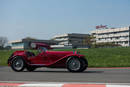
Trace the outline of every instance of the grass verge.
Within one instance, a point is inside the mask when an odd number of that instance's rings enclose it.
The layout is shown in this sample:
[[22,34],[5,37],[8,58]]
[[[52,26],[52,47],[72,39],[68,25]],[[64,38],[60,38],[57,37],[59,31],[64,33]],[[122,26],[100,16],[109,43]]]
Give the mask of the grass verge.
[[[78,49],[78,50],[80,53],[81,54],[85,55],[86,59],[87,58],[89,65],[89,67],[130,67],[130,47],[125,48],[121,47],[123,48],[98,48],[82,49]],[[0,65],[4,66],[7,65],[7,61],[8,57],[16,50],[0,50]],[[55,49],[55,51],[71,51],[74,49]]]

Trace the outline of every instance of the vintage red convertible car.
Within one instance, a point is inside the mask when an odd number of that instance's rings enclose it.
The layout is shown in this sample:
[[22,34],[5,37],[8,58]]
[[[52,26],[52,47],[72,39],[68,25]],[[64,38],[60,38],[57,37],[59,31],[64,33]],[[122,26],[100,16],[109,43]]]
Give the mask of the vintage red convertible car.
[[37,68],[41,67],[56,68],[66,68],[71,72],[81,72],[85,70],[88,66],[88,63],[84,55],[80,55],[77,51],[48,51],[44,49],[46,48],[42,47],[38,47],[37,50],[37,54],[32,53],[34,52],[26,51],[16,51],[9,57],[8,61],[8,65],[12,67],[11,68],[15,71],[19,72],[24,70],[25,68],[29,71],[33,71]]

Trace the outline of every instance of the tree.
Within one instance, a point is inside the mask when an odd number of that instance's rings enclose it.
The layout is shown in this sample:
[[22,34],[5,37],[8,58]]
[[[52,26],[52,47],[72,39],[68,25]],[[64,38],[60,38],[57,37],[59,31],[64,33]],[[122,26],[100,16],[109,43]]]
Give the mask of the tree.
[[8,42],[7,37],[0,37],[0,49],[3,49],[5,44]]

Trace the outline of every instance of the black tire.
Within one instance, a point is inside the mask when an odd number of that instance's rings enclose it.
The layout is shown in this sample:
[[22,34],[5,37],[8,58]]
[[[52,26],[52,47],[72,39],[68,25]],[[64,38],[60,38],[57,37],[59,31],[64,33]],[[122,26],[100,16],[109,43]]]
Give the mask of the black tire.
[[37,68],[33,66],[26,66],[27,71],[29,71],[30,72],[35,70]]
[[24,70],[25,68],[25,63],[22,57],[18,56],[14,58],[11,62],[11,67],[14,71],[19,72]]
[[88,64],[87,65],[87,60],[80,58],[72,57],[68,59],[66,64],[68,71],[73,72],[82,72],[87,68]]
[[81,67],[80,72],[82,72],[87,69],[88,65],[88,63],[87,59],[83,58],[80,58],[80,60],[82,63],[82,69]]

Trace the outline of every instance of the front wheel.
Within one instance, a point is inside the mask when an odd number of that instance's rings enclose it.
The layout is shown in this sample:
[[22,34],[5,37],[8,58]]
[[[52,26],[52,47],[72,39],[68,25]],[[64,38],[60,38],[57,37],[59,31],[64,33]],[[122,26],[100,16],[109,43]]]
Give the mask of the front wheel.
[[80,58],[69,58],[66,64],[67,65],[67,69],[71,72],[82,72],[87,68],[88,64],[87,65],[87,60]]
[[11,67],[14,71],[18,72],[23,71],[25,67],[25,63],[23,59],[20,57],[16,57],[16,58],[12,60],[11,65]]

